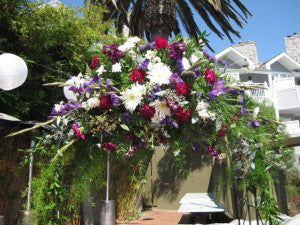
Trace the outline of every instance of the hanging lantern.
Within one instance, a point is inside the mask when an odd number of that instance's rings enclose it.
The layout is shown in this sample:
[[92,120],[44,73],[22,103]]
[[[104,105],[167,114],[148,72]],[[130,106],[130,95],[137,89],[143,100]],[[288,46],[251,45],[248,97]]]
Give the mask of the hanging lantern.
[[27,66],[24,60],[18,56],[9,53],[5,53],[1,55],[0,56],[0,89],[7,90],[11,90],[20,86],[24,83],[27,77],[28,71]]
[[73,91],[69,90],[70,86],[64,86],[63,91],[66,98],[66,99],[74,101],[76,101],[77,97],[76,99],[76,95]]

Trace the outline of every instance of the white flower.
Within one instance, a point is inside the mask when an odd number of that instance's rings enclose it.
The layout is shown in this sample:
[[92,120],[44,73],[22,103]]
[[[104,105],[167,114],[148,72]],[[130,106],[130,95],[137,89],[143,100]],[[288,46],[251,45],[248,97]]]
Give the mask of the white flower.
[[98,107],[100,105],[100,101],[99,98],[95,97],[91,98],[89,98],[83,105],[84,108],[89,109]]
[[151,122],[155,124],[159,124],[160,122],[163,118],[161,118],[161,116],[157,113],[156,112],[152,118],[151,117]]
[[162,119],[163,119],[167,116],[171,116],[171,112],[165,101],[162,101],[156,100],[154,104],[155,109],[156,113],[154,114],[158,114],[158,116]]
[[154,51],[152,50],[147,50],[145,57],[150,60],[156,56]]
[[75,86],[79,87],[83,85],[85,81],[85,79],[83,77],[82,73],[79,73],[78,76],[74,76],[70,78],[70,79],[66,81],[66,85],[69,86]]
[[208,119],[215,120],[216,118],[216,114],[208,110],[209,104],[209,103],[202,101],[197,104],[196,110],[198,113],[199,117],[203,119],[204,120],[210,118]]
[[112,72],[121,72],[122,67],[120,63],[119,62],[112,65]]
[[143,98],[142,95],[145,94],[146,90],[146,87],[137,83],[132,85],[131,84],[131,88],[129,88],[120,93],[121,94],[120,98],[125,106],[126,109],[133,113],[133,112],[137,106],[138,105],[140,104]]
[[172,73],[169,67],[166,65],[162,63],[157,63],[153,65],[152,70],[150,70],[148,75],[147,78],[149,78],[150,82],[156,84],[161,84],[159,85],[165,84],[169,84],[169,79],[172,74]]
[[199,60],[199,57],[198,57],[194,54],[193,53],[190,59],[191,63],[194,64]]
[[101,65],[96,71],[98,74],[99,75],[103,74],[105,71],[106,73],[106,71],[103,65]]
[[61,111],[62,107],[62,103],[63,105],[62,101],[60,104],[55,104],[54,106],[54,110],[58,113]]
[[182,62],[184,70],[186,70],[190,68],[191,66],[187,58],[183,57]]
[[123,52],[129,51],[131,48],[135,47],[136,43],[140,41],[141,39],[137,37],[130,37],[132,38],[128,38],[126,42],[122,45],[121,45],[117,48]]

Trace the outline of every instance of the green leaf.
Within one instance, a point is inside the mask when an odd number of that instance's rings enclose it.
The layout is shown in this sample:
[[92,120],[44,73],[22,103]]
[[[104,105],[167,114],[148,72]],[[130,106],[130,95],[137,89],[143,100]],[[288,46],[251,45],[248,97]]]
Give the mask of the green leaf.
[[130,130],[128,126],[125,124],[120,124],[121,128],[122,128],[127,131],[129,131]]

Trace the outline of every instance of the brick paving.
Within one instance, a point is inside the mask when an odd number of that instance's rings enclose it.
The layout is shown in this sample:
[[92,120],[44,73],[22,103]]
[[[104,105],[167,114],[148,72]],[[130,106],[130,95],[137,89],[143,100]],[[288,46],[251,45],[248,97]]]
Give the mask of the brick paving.
[[190,214],[188,213],[180,213],[176,211],[178,210],[158,210],[154,209],[152,210],[143,212],[142,217],[141,219],[127,222],[116,223],[119,225],[172,225],[183,224],[187,224],[188,218]]

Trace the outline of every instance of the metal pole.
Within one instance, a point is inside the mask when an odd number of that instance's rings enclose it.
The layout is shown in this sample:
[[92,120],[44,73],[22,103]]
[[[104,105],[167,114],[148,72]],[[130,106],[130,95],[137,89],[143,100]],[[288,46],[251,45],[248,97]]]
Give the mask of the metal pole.
[[110,152],[108,149],[107,154],[107,173],[106,188],[106,202],[110,201],[109,200],[109,188],[110,172]]
[[[30,209],[31,193],[31,185],[32,181],[33,167],[33,154],[31,149],[30,153],[29,168],[28,188],[27,201],[27,208],[25,209],[29,210]],[[33,148],[35,145],[35,139],[34,141],[32,138],[30,147]]]

